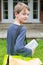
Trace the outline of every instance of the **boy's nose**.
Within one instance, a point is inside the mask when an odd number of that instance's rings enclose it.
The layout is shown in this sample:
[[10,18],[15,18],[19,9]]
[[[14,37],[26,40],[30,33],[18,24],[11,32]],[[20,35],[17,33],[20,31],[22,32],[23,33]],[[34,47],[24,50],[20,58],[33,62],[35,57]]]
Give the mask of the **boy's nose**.
[[24,16],[27,18],[28,18],[28,15]]

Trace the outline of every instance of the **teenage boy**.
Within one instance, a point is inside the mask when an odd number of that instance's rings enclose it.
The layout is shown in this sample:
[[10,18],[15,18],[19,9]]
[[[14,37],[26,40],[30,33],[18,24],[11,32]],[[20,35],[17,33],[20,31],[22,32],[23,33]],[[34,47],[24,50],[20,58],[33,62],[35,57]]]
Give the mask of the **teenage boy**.
[[26,33],[26,29],[22,24],[26,22],[27,22],[27,21],[30,11],[29,7],[25,4],[21,2],[18,2],[16,6],[14,8],[15,20],[14,21],[8,29],[7,38],[7,53],[10,55],[19,55],[28,56],[32,56],[33,52],[33,50],[25,46],[27,45],[25,41]]

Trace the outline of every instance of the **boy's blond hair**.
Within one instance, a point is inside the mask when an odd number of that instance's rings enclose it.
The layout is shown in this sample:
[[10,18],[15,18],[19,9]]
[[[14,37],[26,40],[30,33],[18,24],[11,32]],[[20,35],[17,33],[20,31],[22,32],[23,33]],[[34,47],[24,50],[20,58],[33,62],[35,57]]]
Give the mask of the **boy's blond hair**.
[[16,6],[14,8],[14,14],[15,12],[19,13],[24,9],[26,9],[30,11],[30,7],[29,9],[28,5],[26,5],[26,4],[22,2],[18,2]]

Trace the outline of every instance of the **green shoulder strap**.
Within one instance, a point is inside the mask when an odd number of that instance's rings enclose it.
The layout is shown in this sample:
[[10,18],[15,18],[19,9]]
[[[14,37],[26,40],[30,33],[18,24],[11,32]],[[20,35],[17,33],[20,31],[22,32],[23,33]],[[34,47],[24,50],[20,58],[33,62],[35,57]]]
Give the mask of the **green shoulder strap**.
[[7,65],[7,64],[8,60],[7,62],[8,58],[8,55],[6,55],[4,56],[3,65]]

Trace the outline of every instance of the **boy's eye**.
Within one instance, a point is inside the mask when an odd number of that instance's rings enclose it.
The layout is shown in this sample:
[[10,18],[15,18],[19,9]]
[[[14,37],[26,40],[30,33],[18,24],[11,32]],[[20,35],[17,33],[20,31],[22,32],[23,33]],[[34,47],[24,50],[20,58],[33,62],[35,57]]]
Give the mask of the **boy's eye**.
[[23,15],[26,15],[26,13],[23,13]]
[[28,16],[30,15],[28,14],[27,14]]
[[23,15],[25,15],[29,16],[29,14],[23,13]]

